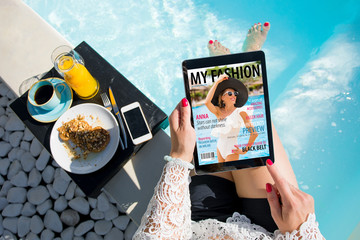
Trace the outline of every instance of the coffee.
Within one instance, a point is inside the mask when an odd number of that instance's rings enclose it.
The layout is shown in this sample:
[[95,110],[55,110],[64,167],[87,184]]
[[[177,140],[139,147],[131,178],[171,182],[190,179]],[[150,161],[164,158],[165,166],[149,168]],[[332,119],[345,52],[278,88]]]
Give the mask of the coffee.
[[45,103],[50,100],[53,94],[54,90],[52,85],[44,85],[40,87],[36,90],[34,97],[35,102],[40,105]]

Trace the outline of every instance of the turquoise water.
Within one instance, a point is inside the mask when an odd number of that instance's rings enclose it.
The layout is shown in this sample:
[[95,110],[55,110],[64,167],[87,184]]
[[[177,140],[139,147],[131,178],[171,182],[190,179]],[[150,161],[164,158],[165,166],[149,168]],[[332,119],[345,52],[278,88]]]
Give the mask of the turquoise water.
[[234,52],[239,52],[247,30],[253,23],[270,21],[271,29],[263,49],[266,55],[272,116],[276,128],[289,155],[301,189],[313,195],[316,203],[316,211],[321,230],[327,239],[347,239],[360,220],[360,209],[358,205],[360,194],[360,173],[358,163],[360,148],[359,144],[360,124],[359,100],[360,96],[360,31],[358,26],[360,22],[358,1],[295,1],[215,1],[193,0],[181,1],[158,1],[74,0],[54,1],[25,0],[25,2],[37,12],[59,32],[74,45],[86,41],[169,115],[176,104],[185,96],[182,79],[181,62],[185,59],[207,56],[206,44],[211,39],[220,41]]

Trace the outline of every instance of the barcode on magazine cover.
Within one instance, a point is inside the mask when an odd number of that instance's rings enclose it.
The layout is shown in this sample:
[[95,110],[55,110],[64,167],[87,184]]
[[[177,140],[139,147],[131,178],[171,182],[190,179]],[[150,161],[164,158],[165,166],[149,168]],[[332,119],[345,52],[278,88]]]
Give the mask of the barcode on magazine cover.
[[215,152],[209,152],[207,153],[201,153],[201,159],[204,160],[209,160],[207,159],[211,160],[215,159]]

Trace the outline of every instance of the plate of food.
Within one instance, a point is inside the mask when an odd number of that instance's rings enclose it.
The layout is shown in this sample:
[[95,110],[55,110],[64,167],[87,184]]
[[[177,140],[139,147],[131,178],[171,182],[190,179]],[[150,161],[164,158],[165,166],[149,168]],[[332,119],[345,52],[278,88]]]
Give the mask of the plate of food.
[[111,159],[117,150],[119,142],[119,128],[116,120],[112,113],[101,105],[89,103],[85,103],[74,106],[65,112],[55,123],[51,132],[50,139],[50,148],[53,157],[60,167],[69,172],[80,174],[86,174],[98,170],[107,164]]

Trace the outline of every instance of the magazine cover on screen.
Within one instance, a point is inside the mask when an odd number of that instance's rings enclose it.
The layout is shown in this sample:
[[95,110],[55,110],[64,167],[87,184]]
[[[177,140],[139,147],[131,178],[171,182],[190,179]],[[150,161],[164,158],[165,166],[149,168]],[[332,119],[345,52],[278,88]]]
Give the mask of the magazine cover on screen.
[[269,150],[269,143],[264,98],[264,91],[261,61],[246,62],[187,70],[187,77],[190,94],[193,121],[196,134],[197,156],[199,165],[203,165],[265,157],[270,155]]

